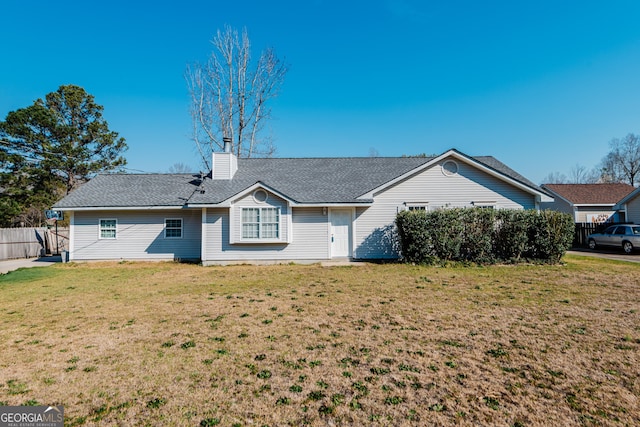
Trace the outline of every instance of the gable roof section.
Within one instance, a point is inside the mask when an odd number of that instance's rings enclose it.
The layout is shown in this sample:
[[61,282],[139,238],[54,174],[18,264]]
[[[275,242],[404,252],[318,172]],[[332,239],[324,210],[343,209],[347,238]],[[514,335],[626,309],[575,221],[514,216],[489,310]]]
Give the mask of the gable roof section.
[[449,156],[453,156],[530,193],[543,198],[548,196],[543,190],[493,157],[488,156],[470,157],[452,149],[438,157],[407,157],[391,158],[387,157],[345,158],[260,158],[238,159],[238,169],[232,180],[213,180],[209,177],[201,181],[198,175],[184,174],[100,174],[55,204],[56,209],[82,209],[115,208],[130,209],[143,207],[150,208],[220,206],[227,206],[234,200],[259,186],[274,192],[294,205],[340,204],[359,205],[368,204],[373,201],[373,194],[432,165]]
[[629,193],[624,197],[616,203],[616,205],[612,208],[615,210],[619,210],[624,209],[624,205],[630,201],[634,199],[640,195],[640,188],[635,188],[634,186],[634,190]]
[[72,209],[111,208],[160,207],[164,208],[171,207],[184,207],[191,196],[197,189],[200,182],[197,175],[187,174],[102,174],[95,177],[66,196],[54,205],[54,209]]
[[576,206],[587,205],[614,205],[619,201],[632,192],[635,188],[629,184],[617,183],[606,183],[601,184],[544,184],[543,188],[549,191]]
[[205,180],[203,187],[205,194],[196,193],[190,201],[190,205],[209,205],[221,204],[235,197],[257,183],[276,190],[287,199],[295,204],[315,204],[319,203],[350,204],[368,203],[372,201],[357,198],[368,190],[383,184],[407,172],[428,161],[428,158],[264,158],[238,159],[238,170],[232,180]]
[[371,197],[375,194],[431,166],[444,159],[451,157],[472,165],[497,178],[504,181],[540,198],[541,201],[552,201],[552,198],[545,191],[492,156],[485,156],[471,157],[466,155],[455,149],[452,149],[436,157],[427,158],[428,160],[413,170],[379,186],[362,195],[362,197]]

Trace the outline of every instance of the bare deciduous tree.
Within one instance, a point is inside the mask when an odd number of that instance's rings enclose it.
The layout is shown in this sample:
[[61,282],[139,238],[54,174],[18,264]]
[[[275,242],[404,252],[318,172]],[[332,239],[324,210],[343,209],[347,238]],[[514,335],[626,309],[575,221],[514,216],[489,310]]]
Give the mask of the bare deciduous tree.
[[590,169],[578,163],[576,163],[569,172],[569,176],[559,172],[550,173],[544,177],[541,183],[544,184],[591,184],[607,182],[601,174],[600,170],[596,168]]
[[566,184],[568,180],[567,179],[566,175],[563,174],[559,172],[552,172],[547,175],[542,179],[541,184]]
[[287,72],[287,67],[270,48],[263,51],[257,61],[252,62],[251,53],[251,45],[246,28],[241,33],[227,25],[222,32],[220,29],[212,40],[213,50],[206,64],[195,64],[187,66],[185,76],[191,97],[191,111],[193,127],[193,139],[204,166],[210,168],[211,152],[224,150],[224,137],[231,140],[231,151],[239,157],[271,156],[275,150],[270,138],[264,138],[260,133],[271,112],[268,102],[276,96]]
[[601,165],[602,177],[605,182],[625,182],[635,186],[638,174],[640,174],[640,136],[630,133],[622,139],[615,138],[610,141],[610,146],[611,150],[602,160]]
[[569,182],[573,184],[592,184],[600,182],[600,175],[598,171],[594,169],[589,170],[584,166],[577,163],[570,169],[570,175]]

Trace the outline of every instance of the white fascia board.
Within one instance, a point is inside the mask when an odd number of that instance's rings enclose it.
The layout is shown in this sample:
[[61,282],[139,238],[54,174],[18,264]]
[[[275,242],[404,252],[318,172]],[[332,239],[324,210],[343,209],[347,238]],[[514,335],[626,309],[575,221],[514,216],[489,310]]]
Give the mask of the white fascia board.
[[640,192],[640,187],[631,192],[630,192],[630,193],[615,204],[614,208],[618,210],[620,210],[622,206],[626,205],[629,201],[636,197]]
[[[290,201],[288,201],[290,207],[368,207],[373,205],[373,202],[347,203],[333,203],[335,202],[327,203],[318,202],[316,203],[301,203]],[[190,204],[189,207],[192,208],[226,208],[230,207],[234,204],[229,199],[225,201],[218,204]]]
[[258,189],[262,189],[276,195],[286,201],[289,205],[294,205],[297,203],[287,196],[280,192],[260,182],[258,182],[251,186],[240,192],[233,195],[225,200],[218,203],[190,203],[186,206],[191,207],[199,207],[197,208],[206,207],[214,208],[219,207],[230,207],[237,199],[241,198],[254,191]]
[[431,166],[436,163],[444,157],[448,152],[436,157],[430,161],[423,164],[392,180],[359,196],[358,195],[358,199],[373,199],[374,194],[378,193],[395,184],[402,181],[411,176]]
[[552,194],[554,198],[558,198],[562,200],[571,206],[576,206],[574,203],[564,197],[551,189],[547,188],[548,187],[543,187],[544,189]]
[[613,203],[606,203],[602,204],[574,204],[574,206],[579,207],[609,207],[613,209],[614,205]]
[[361,198],[372,198],[374,194],[379,192],[435,164],[448,157],[452,157],[458,160],[471,165],[494,177],[506,182],[526,192],[536,196],[539,202],[553,202],[553,198],[542,192],[534,189],[480,163],[474,159],[455,150],[451,149],[414,169],[358,197]]
[[373,205],[373,202],[364,202],[360,203],[302,203],[292,204],[292,206],[299,207],[368,207]]
[[270,192],[292,204],[296,202],[290,198],[282,193],[266,185],[261,182],[257,182],[257,183],[249,187],[241,192],[236,194],[231,198],[227,199],[232,203],[236,200],[243,197],[252,192],[258,189],[262,189],[266,191]]
[[108,210],[112,211],[119,210],[165,210],[186,209],[190,209],[190,206],[180,205],[175,206],[127,206],[123,207],[119,206],[111,206],[89,207],[66,207],[64,208],[56,207],[51,208],[55,210],[66,211],[103,211]]
[[219,203],[207,204],[199,204],[189,203],[187,207],[200,208],[204,207],[209,208],[227,208],[233,205],[236,200],[245,196],[258,189],[262,189],[271,193],[285,200],[291,207],[347,207],[370,206],[374,203],[370,201],[356,203],[350,202],[346,202],[342,203],[338,202],[312,202],[314,203],[297,202],[275,189],[260,182],[257,183]]

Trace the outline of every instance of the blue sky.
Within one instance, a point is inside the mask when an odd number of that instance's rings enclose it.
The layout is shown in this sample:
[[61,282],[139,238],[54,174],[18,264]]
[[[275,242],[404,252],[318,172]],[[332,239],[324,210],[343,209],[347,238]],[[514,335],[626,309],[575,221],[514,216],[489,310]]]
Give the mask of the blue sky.
[[248,30],[256,57],[264,47],[272,47],[291,66],[280,94],[272,105],[273,118],[267,129],[276,142],[278,157],[368,156],[373,149],[383,156],[424,153],[437,154],[454,147],[470,155],[493,155],[538,184],[550,172],[568,173],[577,164],[591,168],[607,153],[610,139],[640,132],[640,1],[422,1],[418,0],[192,1],[27,2],[10,0],[3,2],[0,35],[3,44],[0,71],[0,119],[65,84],[82,85],[104,108],[105,120],[128,141],[127,157],[131,171],[163,172],[179,162],[201,169],[190,135],[189,99],[183,75],[187,64],[207,59],[213,34],[226,24]]

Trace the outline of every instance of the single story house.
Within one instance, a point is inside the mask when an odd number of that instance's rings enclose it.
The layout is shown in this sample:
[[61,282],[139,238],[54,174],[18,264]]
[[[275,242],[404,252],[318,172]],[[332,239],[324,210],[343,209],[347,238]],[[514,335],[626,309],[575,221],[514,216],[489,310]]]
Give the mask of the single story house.
[[634,188],[633,191],[628,194],[617,203],[614,207],[620,214],[624,219],[624,221],[629,222],[636,224],[640,224],[640,188]]
[[614,207],[616,203],[633,191],[635,187],[622,183],[602,183],[600,184],[545,184],[541,186],[554,198],[554,202],[543,203],[542,208],[554,210],[570,214],[574,219],[574,223],[590,223],[621,222],[625,221],[624,215],[620,215]]
[[492,156],[472,157],[453,149],[438,156],[390,158],[238,158],[228,151],[213,154],[212,170],[208,175],[176,174],[100,174],[59,201],[52,209],[65,211],[70,221],[69,260],[121,259],[200,259],[204,265],[238,262],[298,261],[307,262],[340,258],[363,259],[394,259],[399,257],[394,222],[397,213],[403,210],[480,206],[489,208],[540,209],[541,203],[553,201],[546,192]]

